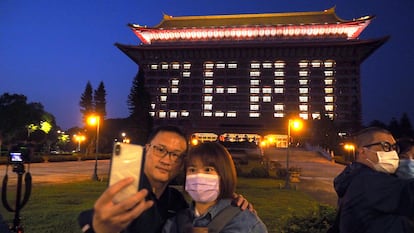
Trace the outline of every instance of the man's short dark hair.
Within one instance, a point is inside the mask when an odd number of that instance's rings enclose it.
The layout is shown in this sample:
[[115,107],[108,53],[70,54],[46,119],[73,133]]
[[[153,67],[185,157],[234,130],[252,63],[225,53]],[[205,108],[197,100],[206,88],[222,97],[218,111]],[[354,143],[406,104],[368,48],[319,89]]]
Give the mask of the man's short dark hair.
[[147,143],[151,142],[155,137],[158,133],[163,132],[170,132],[178,134],[180,136],[187,142],[187,137],[185,133],[179,128],[175,126],[167,125],[165,126],[160,126],[154,129],[151,133],[147,139]]
[[378,133],[382,133],[392,135],[391,132],[383,128],[379,127],[369,127],[364,129],[363,129],[356,134],[355,137],[355,142],[357,147],[361,147],[367,144],[372,143],[372,140],[375,134]]

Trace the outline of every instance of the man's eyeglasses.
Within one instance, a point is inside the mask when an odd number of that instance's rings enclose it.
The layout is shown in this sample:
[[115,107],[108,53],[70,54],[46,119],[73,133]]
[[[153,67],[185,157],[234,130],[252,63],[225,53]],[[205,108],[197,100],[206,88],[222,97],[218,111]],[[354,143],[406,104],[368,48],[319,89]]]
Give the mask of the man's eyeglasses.
[[385,142],[381,141],[383,142],[378,142],[362,146],[365,147],[369,147],[379,145],[381,145],[382,149],[386,152],[393,151],[395,150],[398,154],[399,152],[399,148],[397,144],[392,144],[388,142]]
[[152,147],[154,155],[161,158],[166,157],[164,156],[169,155],[169,159],[174,162],[180,162],[183,156],[182,153],[172,152],[174,151],[169,151],[165,148],[161,146],[153,145],[149,144],[150,147]]

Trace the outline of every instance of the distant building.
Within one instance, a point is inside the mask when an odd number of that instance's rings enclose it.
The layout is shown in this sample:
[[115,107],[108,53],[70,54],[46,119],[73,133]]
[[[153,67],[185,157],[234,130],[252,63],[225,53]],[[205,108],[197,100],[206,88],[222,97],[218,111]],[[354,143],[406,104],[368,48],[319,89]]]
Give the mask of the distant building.
[[362,40],[357,37],[369,24],[374,17],[367,16],[351,20],[340,19],[335,12],[335,7],[321,12],[307,12],[197,16],[176,17],[165,15],[160,23],[153,27],[130,24],[129,26],[143,43],[139,45],[115,44],[144,71],[145,85],[151,96],[151,114],[156,125],[171,124],[183,126],[190,132],[214,132],[220,134],[224,132],[245,133],[277,133],[285,131],[288,117],[300,117],[304,119],[318,119],[325,115],[334,121],[343,129],[359,128],[362,120],[361,109],[360,66],[362,62],[387,41],[387,37],[378,39]]

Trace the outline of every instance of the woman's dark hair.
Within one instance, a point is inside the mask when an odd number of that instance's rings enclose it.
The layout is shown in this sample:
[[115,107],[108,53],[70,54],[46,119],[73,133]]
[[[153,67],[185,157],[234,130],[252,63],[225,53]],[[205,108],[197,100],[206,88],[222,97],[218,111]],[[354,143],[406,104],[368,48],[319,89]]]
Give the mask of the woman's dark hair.
[[410,150],[414,145],[414,139],[410,138],[408,138],[404,137],[397,140],[397,144],[399,147],[400,151],[400,155],[404,154]]
[[186,156],[184,166],[186,171],[188,166],[192,164],[192,161],[196,159],[200,159],[204,166],[211,166],[215,168],[217,172],[220,177],[220,193],[217,199],[231,198],[236,189],[237,179],[235,167],[231,156],[227,149],[222,145],[216,142],[205,142],[191,148]]

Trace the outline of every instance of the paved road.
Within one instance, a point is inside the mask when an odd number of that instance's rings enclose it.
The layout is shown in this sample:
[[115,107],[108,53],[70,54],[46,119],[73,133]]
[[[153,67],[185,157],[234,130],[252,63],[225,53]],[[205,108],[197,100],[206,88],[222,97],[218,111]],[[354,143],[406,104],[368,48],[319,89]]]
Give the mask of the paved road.
[[[301,183],[295,183],[297,188],[306,192],[312,196],[318,201],[335,206],[337,198],[332,185],[334,177],[342,171],[345,166],[336,164],[314,153],[309,153],[299,152],[295,150],[291,150],[290,157],[290,167],[296,166],[301,168]],[[30,164],[30,170],[33,180],[33,184],[60,183],[70,182],[91,179],[94,171],[95,161],[74,161],[71,162],[37,163]],[[98,177],[107,177],[109,169],[109,160],[98,160]],[[272,156],[284,166],[286,163],[286,150],[267,151],[267,154]],[[12,183],[18,176],[11,171],[11,167],[9,167],[9,183]],[[0,165],[0,177],[4,177],[6,165]],[[28,164],[25,169],[28,170]]]

